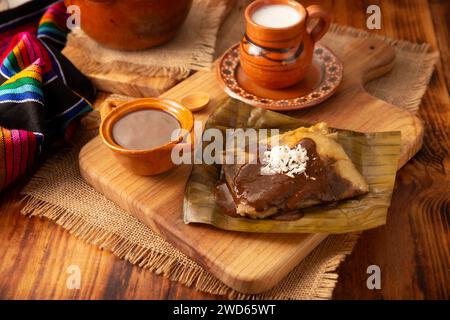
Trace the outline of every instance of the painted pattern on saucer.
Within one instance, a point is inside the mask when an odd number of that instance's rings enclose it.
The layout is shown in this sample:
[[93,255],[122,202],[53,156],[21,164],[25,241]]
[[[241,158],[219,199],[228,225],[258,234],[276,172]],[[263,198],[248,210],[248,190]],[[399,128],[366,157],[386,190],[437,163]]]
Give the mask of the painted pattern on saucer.
[[318,43],[314,50],[313,62],[307,75],[304,80],[293,86],[285,89],[273,90],[264,88],[252,82],[245,74],[240,66],[239,59],[239,43],[228,49],[222,57],[217,67],[217,75],[222,88],[228,95],[251,105],[271,110],[281,111],[298,110],[314,106],[322,102],[334,94],[342,80],[343,74],[343,65],[337,56],[327,47]]

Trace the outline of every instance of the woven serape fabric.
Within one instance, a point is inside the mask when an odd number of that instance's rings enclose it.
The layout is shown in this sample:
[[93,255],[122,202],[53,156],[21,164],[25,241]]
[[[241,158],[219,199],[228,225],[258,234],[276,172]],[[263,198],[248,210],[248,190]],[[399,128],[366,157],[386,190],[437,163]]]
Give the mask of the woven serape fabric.
[[66,26],[67,14],[65,4],[61,1],[38,0],[26,3],[18,7],[0,13],[0,191],[33,168],[46,150],[70,138],[76,126],[76,120],[82,115],[92,110],[90,102],[95,98],[95,90],[90,81],[67,60],[59,51],[64,47],[68,30]]

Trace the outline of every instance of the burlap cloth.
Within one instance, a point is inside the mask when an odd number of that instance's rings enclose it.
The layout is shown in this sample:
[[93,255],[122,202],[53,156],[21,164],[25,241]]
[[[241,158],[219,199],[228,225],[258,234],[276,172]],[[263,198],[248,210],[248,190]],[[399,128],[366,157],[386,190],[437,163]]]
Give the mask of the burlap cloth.
[[[337,235],[330,236],[309,255],[283,280],[274,288],[262,294],[256,295],[244,295],[229,288],[185,255],[176,249],[143,224],[98,193],[81,179],[78,166],[78,153],[81,146],[96,134],[95,130],[86,130],[80,132],[73,148],[63,151],[49,159],[40,169],[23,191],[27,202],[23,210],[24,214],[46,217],[54,221],[73,234],[103,249],[111,250],[115,255],[141,267],[163,275],[173,280],[206,292],[227,296],[231,298],[302,299],[330,299],[337,280],[336,268],[351,251],[358,238],[357,234]],[[390,73],[367,85],[368,90],[374,95],[413,112],[417,111],[433,70],[433,66],[437,58],[437,53],[430,53],[428,44],[421,45],[389,39],[384,39],[396,48],[397,56],[394,68]],[[334,25],[324,40],[338,55],[353,38],[371,36],[363,31]],[[243,26],[239,19],[232,16],[242,14],[242,7],[238,7],[225,23],[219,37],[218,51],[222,52],[227,46],[239,39]]]

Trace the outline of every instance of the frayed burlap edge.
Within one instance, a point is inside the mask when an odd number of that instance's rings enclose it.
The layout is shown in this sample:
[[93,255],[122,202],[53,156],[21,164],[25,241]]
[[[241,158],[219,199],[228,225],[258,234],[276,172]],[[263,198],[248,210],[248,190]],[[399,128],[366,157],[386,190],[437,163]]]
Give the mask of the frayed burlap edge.
[[363,30],[347,26],[332,24],[329,33],[356,37],[361,38],[373,38],[382,40],[393,46],[396,50],[407,51],[413,53],[421,53],[426,54],[419,71],[420,76],[416,80],[415,84],[411,89],[412,94],[405,98],[401,106],[414,114],[418,112],[420,103],[433,73],[431,72],[426,72],[433,68],[439,58],[439,52],[435,51],[430,51],[431,46],[427,43],[415,43],[404,40],[393,39],[385,36],[376,35]]
[[190,69],[186,66],[143,66],[131,63],[115,61],[110,63],[104,63],[97,61],[90,56],[87,56],[83,50],[79,49],[77,44],[79,40],[77,40],[71,33],[68,38],[68,46],[65,47],[62,52],[81,72],[87,75],[107,74],[131,74],[135,76],[148,77],[164,77],[173,79],[179,81],[184,79],[190,75]]
[[[32,217],[44,217],[56,223],[78,238],[101,249],[110,251],[120,259],[124,259],[135,265],[164,276],[173,281],[179,282],[188,287],[192,287],[200,291],[218,295],[225,295],[231,299],[251,299],[255,300],[266,299],[294,299],[294,297],[279,293],[276,287],[264,293],[255,295],[243,294],[228,287],[215,277],[200,267],[192,267],[182,264],[175,258],[163,253],[157,252],[149,248],[143,247],[118,235],[96,226],[71,211],[54,204],[49,203],[44,200],[36,198],[32,195],[27,194],[27,189],[38,183],[46,175],[44,170],[40,176],[35,176],[30,184],[23,192],[25,196],[22,201],[26,203],[21,212],[25,215]],[[327,261],[318,272],[320,276],[317,285],[309,299],[331,299],[333,291],[338,279],[337,268],[347,255],[351,253],[359,237],[359,233],[348,234],[335,256]]]
[[[33,194],[33,190],[39,187],[49,176],[55,165],[62,160],[63,155],[56,155],[44,163],[28,184],[24,188],[21,193],[25,195],[22,200],[25,204],[21,211],[25,215],[32,217],[44,217],[56,223],[78,238],[101,249],[110,251],[118,257],[140,267],[164,276],[173,281],[179,282],[185,285],[207,293],[226,296],[231,299],[294,299],[298,298],[309,299],[330,299],[338,278],[335,271],[339,265],[352,250],[359,236],[357,233],[341,235],[340,244],[333,253],[333,257],[321,263],[314,264],[318,277],[311,291],[307,296],[297,297],[287,294],[277,286],[263,293],[255,295],[244,294],[234,290],[224,284],[214,276],[198,265],[187,265],[176,258],[169,255],[138,244],[95,224],[85,219],[77,213],[53,203],[49,203],[44,199]],[[304,262],[311,268],[311,264],[307,259],[313,255],[314,251],[292,271],[294,278],[300,271]],[[325,241],[331,241],[328,237]],[[318,252],[319,256],[324,253]]]
[[[218,30],[221,22],[226,12],[226,7],[224,2],[211,8],[211,4],[210,2],[206,10],[209,10],[203,21],[202,25],[200,29],[204,32],[199,36],[201,40],[196,45],[194,53],[189,61],[187,65],[189,70],[211,70],[213,63],[213,57],[215,50]],[[214,26],[215,28],[215,32],[210,32]]]

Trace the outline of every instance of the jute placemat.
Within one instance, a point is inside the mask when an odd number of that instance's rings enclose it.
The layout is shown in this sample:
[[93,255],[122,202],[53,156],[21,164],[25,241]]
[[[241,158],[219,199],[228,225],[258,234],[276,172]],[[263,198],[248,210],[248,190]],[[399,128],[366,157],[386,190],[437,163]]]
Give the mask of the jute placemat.
[[[309,255],[283,280],[275,287],[267,292],[257,295],[246,295],[235,291],[225,285],[197,264],[164,240],[143,224],[98,193],[81,179],[78,166],[78,154],[80,147],[96,134],[96,130],[79,130],[74,147],[56,154],[43,165],[24,189],[26,204],[23,210],[24,214],[49,218],[75,235],[103,249],[111,250],[115,255],[143,268],[147,269],[199,290],[215,294],[226,295],[231,298],[274,299],[330,299],[337,280],[336,269],[345,256],[350,253],[359,235],[353,234],[330,236]],[[397,56],[394,68],[390,73],[377,80],[370,83],[367,87],[372,94],[413,112],[417,111],[422,97],[432,73],[438,53],[429,53],[428,45],[421,45],[389,39],[384,39],[396,48]],[[350,41],[356,37],[366,37],[371,35],[363,31],[334,25],[324,41],[339,55],[340,51]],[[235,41],[232,36],[228,41]]]

